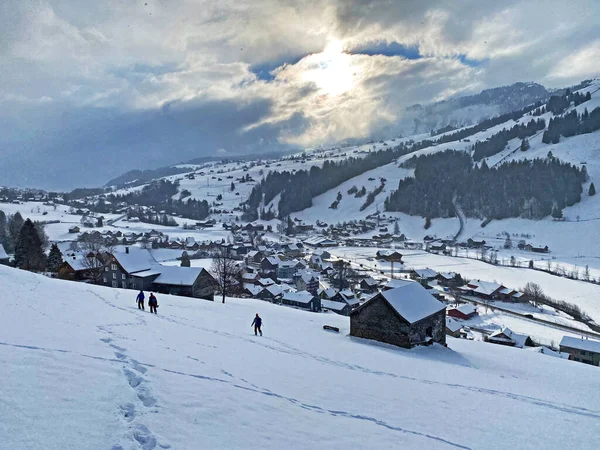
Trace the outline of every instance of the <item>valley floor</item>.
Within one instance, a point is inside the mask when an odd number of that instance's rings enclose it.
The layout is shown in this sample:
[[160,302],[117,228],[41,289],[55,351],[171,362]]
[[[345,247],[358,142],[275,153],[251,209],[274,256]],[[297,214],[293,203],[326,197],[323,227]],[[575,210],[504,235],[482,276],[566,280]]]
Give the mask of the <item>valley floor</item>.
[[[134,292],[59,281],[0,266],[3,312],[0,316],[0,435],[1,449],[136,449],[259,448],[263,449],[302,448],[464,448],[596,448],[600,427],[600,396],[597,368],[521,350],[449,338],[448,349],[440,346],[405,350],[348,337],[349,323],[345,316],[308,313],[255,300],[228,299],[226,304],[160,295],[158,316],[136,309]],[[264,337],[255,337],[249,326],[256,311],[264,318]],[[340,327],[340,334],[324,332],[324,323]]]

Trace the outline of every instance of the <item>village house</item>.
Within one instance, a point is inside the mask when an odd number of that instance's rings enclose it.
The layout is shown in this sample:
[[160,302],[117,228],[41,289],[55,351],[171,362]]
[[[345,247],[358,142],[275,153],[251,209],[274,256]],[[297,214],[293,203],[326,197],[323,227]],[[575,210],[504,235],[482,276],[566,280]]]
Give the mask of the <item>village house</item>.
[[285,291],[282,285],[272,284],[266,287],[265,287],[260,291],[256,297],[257,298],[275,303],[279,301],[283,295]]
[[435,243],[433,242],[428,245],[428,250],[431,252],[437,253],[441,253],[446,252],[446,244],[439,242]]
[[436,278],[438,284],[444,287],[453,288],[460,286],[462,286],[464,282],[460,274],[453,272],[440,272]]
[[161,273],[152,281],[152,289],[157,292],[166,294],[198,298],[213,301],[216,281],[205,268],[197,267],[161,266],[149,270],[152,271],[157,270]]
[[305,240],[304,239],[304,244],[308,245],[308,246],[320,248],[325,247],[331,247],[336,246],[339,244],[337,242],[333,240],[323,236],[314,236]]
[[372,277],[368,277],[361,280],[359,285],[361,290],[366,293],[370,293],[376,291],[379,285],[377,281]]
[[496,300],[510,302],[520,302],[526,300],[522,293],[518,291],[496,283],[478,280],[472,280],[466,285],[458,288],[466,295],[476,296],[477,297],[488,300]]
[[104,269],[102,280],[102,284],[111,287],[129,289],[148,289],[152,280],[147,281],[148,284],[144,284],[144,277],[140,277],[135,280],[131,279],[131,275],[140,272],[148,271],[154,266],[158,264],[151,254],[146,250],[135,247],[126,247],[124,252],[114,253],[108,256]]
[[473,305],[469,304],[464,304],[454,308],[449,308],[447,311],[447,316],[459,319],[466,320],[470,319],[478,314],[477,307]]
[[402,257],[403,255],[397,251],[393,250],[378,250],[376,254],[377,259],[396,263],[402,263]]
[[564,336],[560,343],[560,351],[569,354],[569,360],[575,361],[595,366],[600,366],[600,341],[576,338],[574,337]]
[[284,294],[281,300],[282,304],[315,312],[321,311],[321,299],[318,297],[306,291],[300,291],[298,292],[288,292]]
[[481,298],[489,300],[499,299],[501,295],[500,291],[506,287],[496,283],[478,280],[472,280],[465,285],[459,288],[461,290],[467,295],[475,296]]
[[520,348],[527,346],[535,346],[532,340],[529,336],[513,332],[513,331],[506,327],[501,329],[494,332],[487,337],[487,341],[495,344],[515,347]]
[[260,264],[262,260],[265,256],[263,252],[259,250],[253,250],[248,252],[245,256],[245,263],[248,265],[256,265]]
[[262,259],[260,266],[261,273],[273,278],[277,277],[278,268],[281,261],[278,256],[270,256]]
[[352,310],[349,304],[329,300],[325,300],[321,299],[321,307],[324,309],[335,312],[335,313],[340,315],[349,316]]
[[318,290],[317,294],[320,298],[325,300],[329,300],[334,297],[337,293],[337,290],[334,288],[328,287],[330,288],[320,289]]
[[78,253],[73,253],[65,256],[63,262],[59,267],[57,273],[58,278],[71,281],[83,281],[91,279],[90,267],[96,266],[100,267],[102,264],[101,260],[96,263],[86,263],[85,259],[85,255]]
[[350,332],[352,336],[370,339],[407,348],[435,342],[445,345],[446,341],[446,309],[444,305],[428,293],[420,284],[413,282],[408,282],[404,286],[379,293],[351,313],[350,318]]
[[486,242],[485,240],[478,241],[474,240],[471,238],[470,237],[467,241],[467,247],[472,248],[479,249],[477,248],[482,248],[485,246]]
[[284,260],[279,262],[277,269],[277,277],[285,279],[292,279],[298,271],[299,261],[295,260]]
[[266,277],[262,277],[264,278],[259,278],[257,281],[258,285],[264,287],[262,288],[276,284],[274,280],[270,278]]
[[336,293],[330,300],[344,303],[349,305],[351,309],[355,309],[360,303],[354,292],[349,289],[345,289]]
[[462,323],[459,321],[451,317],[446,317],[446,324],[445,331],[446,329],[446,334],[456,338],[466,337],[466,333],[463,332],[462,327]]
[[296,289],[299,291],[307,291],[314,295],[318,295],[319,283],[318,277],[315,277],[314,274],[308,271],[303,271],[305,272],[300,273],[294,277]]
[[409,274],[410,278],[419,282],[424,283],[435,280],[438,276],[437,272],[429,268],[419,269],[412,270]]
[[258,295],[263,291],[264,287],[258,285],[250,284],[244,284],[242,292],[242,295],[251,298],[258,298]]
[[69,233],[74,234],[79,233],[80,231],[80,227],[78,226],[73,226],[68,229]]

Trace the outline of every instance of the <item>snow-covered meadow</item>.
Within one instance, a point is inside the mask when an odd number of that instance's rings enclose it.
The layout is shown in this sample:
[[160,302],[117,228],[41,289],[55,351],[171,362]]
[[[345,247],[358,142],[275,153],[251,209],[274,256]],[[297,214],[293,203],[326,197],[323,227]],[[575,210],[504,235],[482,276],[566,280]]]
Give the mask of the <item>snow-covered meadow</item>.
[[[437,346],[405,350],[348,337],[348,318],[331,314],[313,314],[254,300],[228,300],[227,304],[159,295],[159,315],[137,310],[134,292],[49,279],[30,273],[0,266],[3,312],[0,316],[0,418],[0,448],[16,450],[61,449],[98,449],[297,448],[469,448],[596,448],[595,436],[600,435],[600,397],[597,368],[522,350],[449,338],[447,348]],[[256,311],[264,318],[264,337],[254,337],[250,325]],[[340,327],[340,334],[324,332],[324,323]]]

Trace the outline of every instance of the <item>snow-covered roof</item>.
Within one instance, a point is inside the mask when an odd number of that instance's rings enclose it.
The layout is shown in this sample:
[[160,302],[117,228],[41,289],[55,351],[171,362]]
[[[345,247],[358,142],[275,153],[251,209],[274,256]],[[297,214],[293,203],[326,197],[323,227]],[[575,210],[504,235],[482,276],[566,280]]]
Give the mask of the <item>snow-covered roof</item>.
[[559,345],[580,350],[588,351],[598,353],[600,353],[600,341],[585,339],[581,339],[573,337],[564,336]]
[[323,292],[324,293],[326,297],[330,298],[337,294],[337,290],[335,289],[330,287],[330,288],[323,289],[319,289],[318,293],[320,296]]
[[262,286],[269,286],[275,284],[275,281],[270,278],[260,278],[259,280],[258,278],[258,283]]
[[305,283],[308,283],[315,280],[315,278],[313,274],[308,272],[303,272],[300,277]]
[[369,286],[375,286],[378,284],[376,280],[375,279],[371,277],[368,277],[362,280],[363,281]]
[[413,282],[408,280],[402,279],[390,279],[385,282],[384,286],[389,289],[399,288],[404,286],[408,284],[412,284]]
[[458,331],[462,328],[462,323],[450,317],[446,317],[446,326],[450,331],[454,333]]
[[292,301],[306,304],[310,302],[314,297],[313,295],[306,291],[300,291],[298,292],[288,292],[284,294],[283,299],[288,301]]
[[267,290],[271,295],[276,296],[283,294],[285,292],[283,287],[281,285],[273,284],[264,288],[264,290]]
[[159,275],[161,272],[161,268],[156,267],[158,268],[154,268],[147,270],[143,271],[132,274],[132,276],[140,278],[151,277],[149,276]]
[[4,248],[2,244],[0,244],[0,259],[8,259],[9,257]]
[[158,264],[157,263],[148,250],[135,247],[129,247],[129,253],[123,252],[116,252],[112,254],[126,272],[131,273],[139,272],[145,270],[147,270]]
[[478,280],[473,280],[467,284],[469,290],[473,290],[475,292],[486,295],[491,295],[500,289],[505,288],[501,285],[496,283]]
[[160,274],[153,282],[157,284],[175,285],[186,286],[192,286],[204,269],[200,267],[191,267],[169,266],[160,266]]
[[439,275],[443,277],[444,279],[448,280],[455,279],[453,278],[457,275],[456,274],[455,272],[439,272]]
[[340,311],[344,309],[347,305],[345,303],[328,300],[321,300],[321,307],[336,311]]
[[529,336],[517,333],[514,332],[507,327],[506,327],[492,333],[488,339],[491,340],[495,340],[501,342],[507,340],[503,337],[499,335],[504,334],[509,340],[514,342],[516,347],[523,348],[527,339]]
[[504,287],[505,288],[500,289],[499,294],[509,295],[516,291],[514,290],[513,289]]
[[242,275],[242,279],[245,280],[250,280],[254,281],[256,279],[257,275],[256,273],[245,273]]
[[[80,256],[76,257],[77,258],[69,257],[64,259],[64,262],[68,264],[74,271],[79,271],[86,270],[88,267],[84,261],[84,257]],[[2,259],[1,256],[0,259]]]
[[244,288],[247,290],[254,296],[258,295],[264,288],[263,287],[251,284],[244,284]]
[[414,271],[417,275],[418,277],[423,278],[434,278],[436,277],[438,273],[432,269],[428,268],[424,268],[426,269],[415,269]]
[[469,304],[463,304],[455,309],[466,315],[469,315],[473,314],[477,312],[477,307],[473,305]]
[[396,312],[410,323],[414,323],[445,309],[445,305],[443,304],[430,294],[426,290],[423,286],[416,282],[407,282],[404,286],[384,291],[381,294],[386,301],[396,310]]
[[279,265],[281,262],[281,260],[276,256],[271,256],[264,258],[272,265]]

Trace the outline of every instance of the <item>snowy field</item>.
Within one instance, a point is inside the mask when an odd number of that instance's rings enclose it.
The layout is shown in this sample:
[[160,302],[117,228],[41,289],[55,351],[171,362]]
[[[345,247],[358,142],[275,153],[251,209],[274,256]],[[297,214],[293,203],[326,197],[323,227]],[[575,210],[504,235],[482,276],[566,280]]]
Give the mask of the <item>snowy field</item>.
[[[159,316],[137,310],[132,292],[53,280],[0,266],[0,282],[3,288],[3,311],[0,317],[0,369],[3,381],[0,385],[0,448],[13,450],[62,449],[174,449],[251,448],[272,449],[425,448],[429,449],[546,448],[596,449],[600,426],[599,369],[537,353],[477,342],[449,339],[449,348],[434,347],[405,350],[348,337],[348,319],[340,316],[308,313],[255,300],[230,300],[225,304],[159,295]],[[265,337],[254,337],[249,324],[257,311],[263,316]],[[322,331],[322,324],[339,326],[340,334]]]

